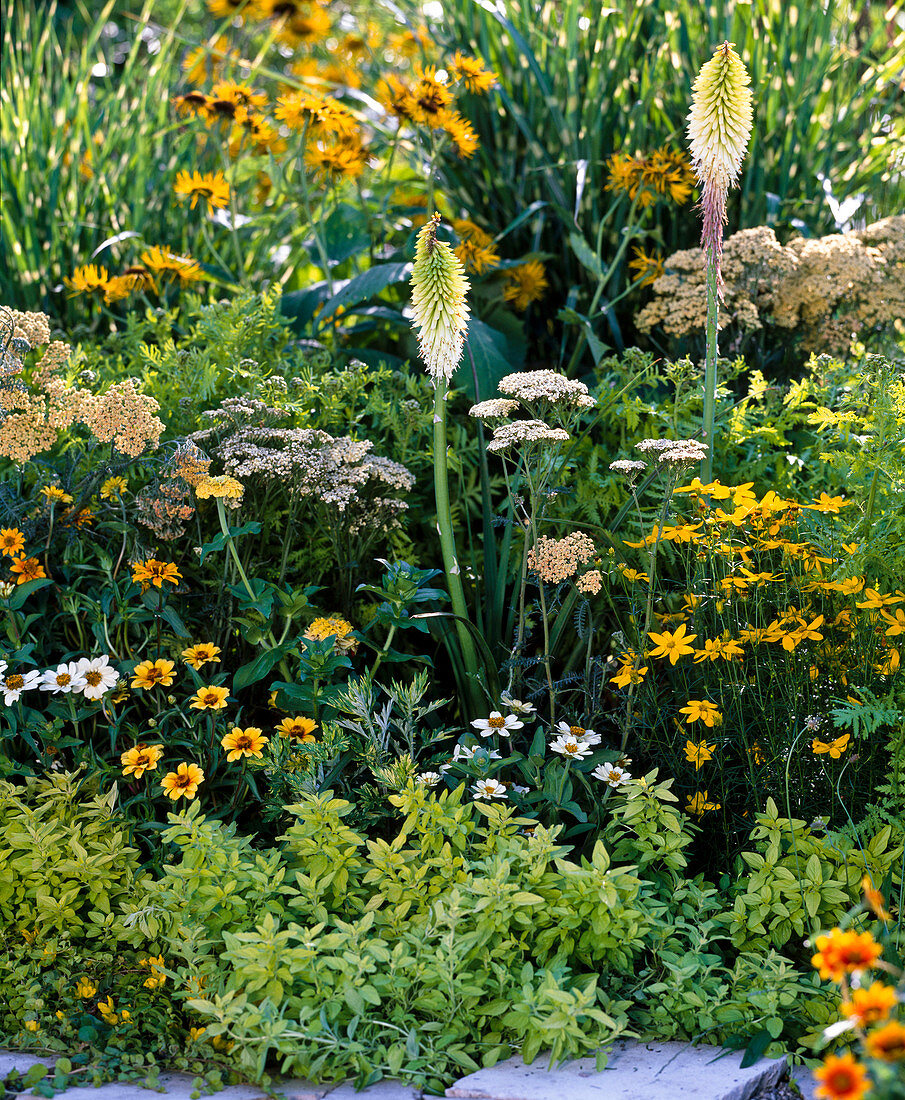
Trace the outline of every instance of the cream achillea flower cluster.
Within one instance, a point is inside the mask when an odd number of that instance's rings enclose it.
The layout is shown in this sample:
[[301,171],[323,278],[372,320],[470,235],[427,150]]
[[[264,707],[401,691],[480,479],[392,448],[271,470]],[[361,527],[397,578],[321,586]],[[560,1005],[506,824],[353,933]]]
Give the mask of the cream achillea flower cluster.
[[749,75],[731,43],[725,41],[700,71],[693,86],[693,102],[688,118],[687,134],[690,144],[693,170],[703,189],[702,199],[703,221],[702,246],[710,259],[716,262],[718,284],[728,189],[736,184],[750,137],[753,117]]
[[442,379],[449,382],[462,356],[469,312],[466,299],[469,283],[464,274],[464,267],[448,244],[437,240],[437,230],[442,216],[436,212],[418,234],[411,283],[411,304],[414,315],[413,327],[418,331],[419,352],[435,384]]

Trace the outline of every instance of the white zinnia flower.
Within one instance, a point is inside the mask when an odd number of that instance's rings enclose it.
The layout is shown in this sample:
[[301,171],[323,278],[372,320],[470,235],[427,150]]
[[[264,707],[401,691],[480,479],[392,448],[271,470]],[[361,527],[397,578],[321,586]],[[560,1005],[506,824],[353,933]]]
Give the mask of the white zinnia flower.
[[83,677],[79,674],[77,662],[60,663],[56,669],[47,669],[40,678],[39,688],[43,691],[51,691],[55,694],[60,693],[69,693],[73,691],[82,691],[86,685]]
[[0,689],[4,696],[4,702],[6,706],[10,706],[19,699],[25,691],[33,690],[37,685],[41,675],[36,669],[23,674],[17,673],[6,675],[4,666],[3,676],[0,680]]
[[418,774],[418,780],[422,783],[431,788],[436,786],[441,781],[441,776],[439,772],[430,771],[426,771]]
[[471,788],[475,799],[505,799],[507,796],[507,789],[505,785],[494,779],[490,778],[477,781]]
[[85,686],[81,689],[86,699],[93,700],[98,700],[111,688],[115,686],[120,677],[118,672],[109,665],[109,656],[105,654],[94,659],[84,658],[80,659],[76,667],[77,674],[84,682]]
[[594,731],[575,725],[570,725],[562,719],[557,725],[559,732],[569,738],[585,745],[591,746],[600,744],[602,740],[601,736]]
[[600,765],[593,770],[591,774],[606,783],[613,788],[617,788],[631,779],[630,773],[619,767],[609,762]]
[[411,304],[414,317],[413,327],[418,331],[419,352],[436,386],[441,379],[450,380],[457,367],[463,352],[469,312],[466,299],[469,283],[464,274],[464,267],[449,245],[436,239],[441,215],[435,212],[418,234],[411,280]]
[[504,717],[499,711],[493,711],[487,719],[474,719],[471,724],[481,737],[488,737],[495,733],[508,737],[509,731],[521,728],[525,725],[513,713]]
[[514,698],[507,692],[501,693],[501,702],[518,717],[528,717],[537,710],[533,704]]
[[551,751],[561,754],[570,759],[581,759],[591,754],[592,751],[590,746],[570,736],[562,736],[549,743],[549,747]]

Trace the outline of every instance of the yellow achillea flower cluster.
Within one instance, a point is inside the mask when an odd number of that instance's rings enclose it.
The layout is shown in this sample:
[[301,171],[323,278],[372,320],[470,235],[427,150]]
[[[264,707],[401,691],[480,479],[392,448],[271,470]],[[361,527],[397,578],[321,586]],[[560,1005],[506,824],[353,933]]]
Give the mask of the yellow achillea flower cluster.
[[415,259],[411,279],[411,303],[414,315],[413,327],[417,330],[420,354],[435,385],[441,380],[450,380],[462,356],[469,313],[466,297],[469,286],[462,263],[447,244],[436,238],[442,215],[435,212],[417,236]]

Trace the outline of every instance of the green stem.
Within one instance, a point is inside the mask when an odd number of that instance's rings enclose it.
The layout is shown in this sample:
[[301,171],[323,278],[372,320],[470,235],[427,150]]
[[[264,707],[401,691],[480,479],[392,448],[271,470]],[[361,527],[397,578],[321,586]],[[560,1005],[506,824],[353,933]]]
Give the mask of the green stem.
[[[219,496],[216,500],[217,512],[222,532],[231,555],[242,582],[252,602],[257,602],[257,597],[249,582],[237,552],[226,520],[224,503]],[[269,630],[267,636],[271,649],[277,645],[272,630]]]
[[[446,419],[446,399],[449,385],[445,378],[436,383],[433,423],[433,445],[434,481],[437,521],[444,567],[453,613],[464,619],[469,620],[456,550],[449,501]],[[467,675],[472,702],[477,700],[477,659],[472,638],[464,626],[457,622],[456,628]]]
[[702,425],[704,442],[708,445],[708,452],[703,464],[703,480],[707,485],[712,481],[713,473],[715,405],[717,382],[716,371],[717,367],[718,299],[716,260],[711,251],[707,254],[707,317],[703,420]]

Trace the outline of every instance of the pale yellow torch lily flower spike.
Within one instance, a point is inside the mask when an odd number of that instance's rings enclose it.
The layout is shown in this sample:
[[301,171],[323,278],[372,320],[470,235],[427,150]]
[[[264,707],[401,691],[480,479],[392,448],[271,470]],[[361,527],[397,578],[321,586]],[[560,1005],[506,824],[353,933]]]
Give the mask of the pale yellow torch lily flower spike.
[[436,212],[418,234],[411,283],[411,304],[414,315],[413,327],[418,331],[419,352],[436,386],[441,379],[449,382],[461,359],[468,322],[469,310],[466,300],[469,284],[462,264],[447,243],[437,240],[436,234],[442,216]]
[[712,59],[703,65],[693,85],[693,102],[688,118],[687,136],[689,140],[693,168],[703,192],[701,202],[703,217],[702,248],[716,264],[718,290],[722,297],[720,267],[728,190],[737,183],[751,133],[753,116],[750,78],[741,60],[727,40],[717,48]]

